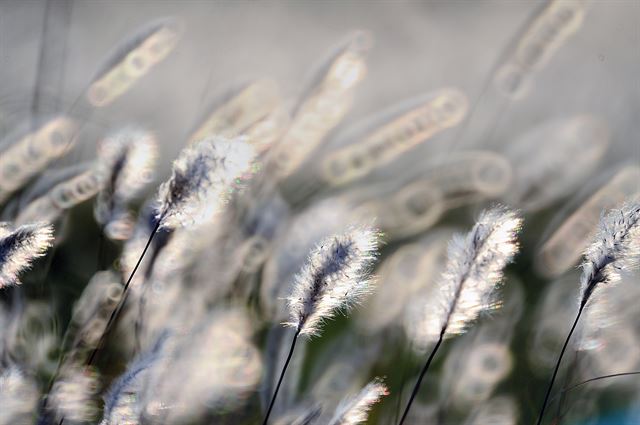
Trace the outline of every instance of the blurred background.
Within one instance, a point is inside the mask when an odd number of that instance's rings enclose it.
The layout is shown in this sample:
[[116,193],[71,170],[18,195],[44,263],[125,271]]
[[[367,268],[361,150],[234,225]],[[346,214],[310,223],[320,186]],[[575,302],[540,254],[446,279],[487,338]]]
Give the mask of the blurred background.
[[[207,359],[217,355],[223,370],[196,366],[203,352],[174,355],[173,371],[192,366],[193,390],[207,393],[189,416],[186,400],[168,417],[153,411],[172,408],[148,395],[140,398],[151,423],[259,423],[288,345],[289,332],[278,325],[287,318],[285,302],[294,275],[315,243],[356,221],[375,219],[385,236],[377,268],[378,290],[348,316],[328,323],[322,336],[303,343],[274,413],[274,423],[291,424],[307,410],[323,405],[320,422],[344,397],[359,390],[375,376],[384,377],[390,392],[373,410],[368,423],[393,424],[428,353],[417,323],[407,312],[437,282],[452,232],[469,230],[481,209],[498,201],[523,211],[522,253],[507,271],[500,310],[492,311],[464,335],[446,342],[425,382],[409,422],[471,425],[533,423],[553,366],[577,306],[580,259],[602,212],[640,195],[640,3],[633,0],[499,1],[133,1],[1,0],[0,7],[0,167],[7,181],[10,146],[57,117],[68,116],[77,124],[65,150],[10,192],[0,183],[3,220],[18,222],[48,214],[30,205],[86,164],[92,164],[110,134],[133,125],[149,132],[158,150],[153,179],[130,204],[143,217],[132,231],[105,239],[105,223],[95,222],[93,193],[78,198],[54,217],[57,237],[53,251],[23,278],[23,285],[3,293],[4,321],[16,324],[3,350],[32,377],[39,398],[55,379],[66,331],[78,309],[78,299],[100,300],[85,290],[97,270],[114,270],[104,281],[117,282],[132,265],[125,255],[141,251],[150,229],[144,229],[143,203],[169,175],[172,162],[189,141],[210,133],[245,134],[259,150],[263,168],[232,201],[219,230],[172,235],[175,245],[164,251],[176,267],[148,279],[152,295],[133,294],[131,304],[148,295],[146,335],[141,349],[131,337],[136,307],[131,307],[97,366],[95,390],[82,393],[95,409],[74,419],[78,423],[97,423],[104,406],[100,396],[133,359],[152,348],[161,333],[182,320],[194,325],[189,337],[230,342],[205,349]],[[556,385],[557,389],[605,374],[636,371],[640,366],[640,313],[633,303],[639,278],[631,276],[605,294],[607,302],[586,323]],[[556,399],[548,411],[548,424],[640,424],[640,381],[637,375],[586,384]],[[161,30],[168,47],[139,69],[128,55]],[[156,383],[164,400],[173,398],[180,375],[150,376],[139,393]],[[189,319],[187,292],[192,299],[206,293]],[[57,411],[75,411],[61,395]],[[205,375],[216,376],[215,383],[199,381]],[[202,283],[213,275],[213,288]],[[128,77],[117,80],[120,67]]]

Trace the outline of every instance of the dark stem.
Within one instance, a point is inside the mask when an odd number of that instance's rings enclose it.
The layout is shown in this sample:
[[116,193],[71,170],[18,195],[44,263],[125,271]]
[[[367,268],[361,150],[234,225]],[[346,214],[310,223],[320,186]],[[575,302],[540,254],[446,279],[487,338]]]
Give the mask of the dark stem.
[[405,421],[410,409],[413,402],[420,388],[422,381],[428,370],[434,358],[436,353],[442,342],[447,328],[443,328],[441,332],[438,340],[436,344],[432,350],[423,368],[415,385],[411,395],[408,403],[405,409],[401,419],[398,425],[402,425]]
[[292,357],[296,344],[299,334],[300,336],[301,329],[298,329],[295,334],[293,338],[289,353],[283,368],[280,375],[276,388],[271,400],[265,417],[262,425],[267,425],[270,415],[279,391],[282,382],[286,371]]
[[[575,349],[575,355],[573,360],[568,370],[567,376],[565,378],[563,383],[562,388],[566,388],[573,378],[575,372],[578,367],[579,359],[579,351]],[[556,413],[554,420],[556,420],[558,424],[564,415],[562,412],[562,408],[564,404],[565,400],[566,393],[563,391],[561,391]],[[555,397],[551,399],[552,401]]]
[[159,254],[167,244],[168,239],[172,236],[170,233],[168,237],[166,233],[163,233],[161,239],[156,239],[155,248],[148,261],[146,267],[144,274],[144,281],[138,303],[138,309],[134,327],[134,341],[135,353],[141,353],[141,339],[143,328],[144,313],[147,299],[148,287],[147,283],[150,279],[152,275],[153,269],[157,259],[159,258]]
[[541,425],[544,413],[548,404],[549,399],[551,391],[557,375],[561,362],[566,350],[571,337],[575,330],[580,317],[584,308],[586,304],[586,300],[580,304],[580,308],[569,333],[565,341],[556,364],[553,374],[545,395],[544,401],[541,408],[536,424]]
[[128,279],[124,286],[121,298],[118,304],[111,314],[99,341],[95,348],[94,348],[88,361],[86,366],[90,366],[93,362],[98,351],[99,351],[111,329],[116,317],[122,309],[126,301],[130,284],[156,234],[162,222],[162,217],[158,219],[158,220],[148,240],[142,253]]
[[559,396],[591,382],[597,381],[610,378],[636,375],[640,375],[640,371],[631,372],[619,373],[601,376],[596,377],[580,382],[569,387],[565,387],[559,394],[553,397],[549,401],[549,405]]

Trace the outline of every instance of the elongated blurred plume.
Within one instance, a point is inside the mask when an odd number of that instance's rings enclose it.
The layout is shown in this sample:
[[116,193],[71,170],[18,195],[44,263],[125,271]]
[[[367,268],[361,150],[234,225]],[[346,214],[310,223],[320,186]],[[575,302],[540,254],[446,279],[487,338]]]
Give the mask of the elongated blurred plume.
[[331,425],[351,425],[363,423],[367,421],[369,411],[382,397],[388,395],[388,390],[381,380],[377,379],[370,383],[355,396],[344,400],[337,408],[334,416],[329,423]]
[[285,324],[293,327],[302,334],[317,335],[320,331],[319,326],[323,321],[332,317],[340,310],[346,309],[359,302],[364,295],[369,292],[370,284],[369,270],[377,254],[378,241],[380,234],[376,229],[369,227],[353,227],[341,235],[331,237],[319,244],[311,254],[306,265],[296,277],[292,294],[288,299],[291,321]]
[[148,376],[150,368],[159,360],[162,350],[167,335],[163,335],[157,342],[152,350],[131,363],[125,372],[114,382],[104,398],[104,410],[102,419],[99,425],[136,424],[140,422],[143,408],[141,401],[141,396],[145,390],[145,380]]
[[96,219],[105,229],[107,235],[114,239],[127,239],[133,225],[132,219],[126,210],[127,203],[136,197],[152,179],[154,168],[157,158],[157,143],[154,137],[147,131],[133,127],[123,129],[107,138],[99,146],[100,165],[105,169],[106,180],[104,187],[97,196],[94,212]]
[[621,272],[629,271],[637,266],[640,258],[640,202],[634,202],[625,205],[621,208],[612,210],[605,216],[601,220],[597,234],[585,253],[585,259],[582,266],[583,270],[581,278],[581,306],[585,305],[599,284],[614,284],[619,281]]
[[[200,320],[191,330],[167,342],[158,361],[151,366],[147,380],[147,389],[144,393],[144,423],[155,424],[171,424],[202,423],[206,414],[219,414],[228,409],[238,408],[245,405],[250,396],[254,393],[263,371],[260,353],[251,341],[252,333],[252,325],[246,313],[239,309],[218,309]],[[176,387],[175,382],[181,382],[184,384]]]
[[93,421],[98,411],[96,398],[99,388],[99,379],[97,374],[93,371],[89,369],[71,369],[66,371],[55,383],[49,395],[49,404],[56,412],[56,419],[62,422],[63,418],[72,423],[82,422],[83,423]]
[[39,396],[37,386],[35,381],[25,375],[18,367],[11,365],[0,372],[0,407],[0,425],[23,425],[33,423],[32,413],[36,408]]
[[233,191],[243,175],[249,171],[255,155],[253,148],[241,138],[229,139],[219,137],[204,140],[190,147],[186,147],[174,163],[172,174],[169,180],[160,186],[158,197],[160,205],[157,216],[162,222],[162,228],[174,228],[180,225],[196,224],[206,222],[218,213]]
[[422,303],[414,303],[412,309],[419,309],[409,314],[410,320],[419,320],[420,324],[416,328],[418,339],[429,341],[437,340],[440,335],[448,337],[464,332],[467,327],[484,310],[493,306],[492,298],[497,285],[502,278],[504,268],[512,259],[518,250],[516,237],[523,221],[512,211],[499,207],[483,212],[472,230],[466,235],[454,235],[448,247],[448,263],[439,287],[434,296],[427,300],[427,307]]
[[29,268],[32,262],[36,259],[45,255],[47,249],[51,246],[53,239],[53,228],[51,225],[40,223],[25,225],[19,227],[13,230],[5,223],[0,223],[0,288],[20,283],[18,279],[20,273]]

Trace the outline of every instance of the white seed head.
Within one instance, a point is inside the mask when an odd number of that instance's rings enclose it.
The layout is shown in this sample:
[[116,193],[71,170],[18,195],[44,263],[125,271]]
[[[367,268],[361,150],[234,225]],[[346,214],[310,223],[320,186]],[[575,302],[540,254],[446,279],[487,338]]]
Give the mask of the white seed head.
[[344,400],[339,404],[333,417],[329,423],[331,425],[353,425],[366,422],[370,410],[382,397],[388,395],[388,389],[379,378],[371,382],[355,396]]
[[581,306],[585,304],[599,284],[615,284],[621,279],[621,273],[630,271],[637,267],[640,256],[640,202],[633,202],[625,205],[621,208],[612,210],[601,219],[598,231],[591,245],[587,248],[582,268],[580,299]]
[[425,299],[421,298],[412,303],[408,312],[407,324],[415,339],[424,344],[437,340],[442,331],[446,337],[463,333],[469,325],[482,311],[495,306],[495,290],[503,275],[503,269],[511,261],[518,250],[516,237],[523,221],[513,212],[500,206],[482,213],[472,230],[466,235],[455,234],[449,244],[447,265],[439,284],[432,295]]
[[98,152],[99,164],[104,170],[105,176],[105,186],[96,199],[95,214],[98,221],[102,224],[106,224],[115,219],[118,212],[125,204],[137,196],[142,189],[152,180],[154,168],[157,158],[157,143],[154,137],[148,132],[138,128],[130,127],[122,130],[106,138],[100,145]]
[[20,274],[29,267],[34,260],[45,255],[53,240],[53,227],[45,223],[39,223],[24,225],[12,230],[7,223],[0,223],[0,288],[20,283],[18,279]]
[[306,264],[296,277],[292,294],[288,298],[291,321],[285,324],[299,330],[301,334],[316,335],[320,332],[319,327],[323,321],[332,317],[340,310],[345,310],[360,301],[363,296],[369,292],[371,283],[369,274],[372,263],[376,257],[380,233],[372,227],[351,227],[343,234],[326,239],[313,250]]
[[204,140],[183,150],[179,157],[174,162],[172,174],[169,180],[160,186],[158,197],[160,205],[158,211],[158,216],[162,221],[162,226],[168,228],[174,228],[180,225],[189,225],[205,223],[212,219],[223,207],[230,195],[237,187],[242,176],[250,170],[255,154],[253,148],[241,138],[231,139],[218,137]]

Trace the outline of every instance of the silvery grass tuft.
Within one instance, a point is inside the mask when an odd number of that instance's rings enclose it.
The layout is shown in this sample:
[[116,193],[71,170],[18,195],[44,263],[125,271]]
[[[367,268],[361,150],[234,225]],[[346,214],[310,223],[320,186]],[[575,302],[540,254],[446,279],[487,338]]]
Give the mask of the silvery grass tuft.
[[598,290],[601,285],[615,285],[620,279],[622,273],[629,272],[637,267],[640,259],[640,202],[634,201],[624,205],[619,209],[612,210],[601,218],[597,232],[591,244],[585,252],[580,283],[579,309],[573,324],[563,346],[554,369],[536,424],[540,425],[564,354],[584,309],[592,298],[596,303]]
[[230,139],[216,137],[203,140],[192,146],[185,148],[174,162],[171,177],[159,187],[155,225],[139,258],[124,286],[121,299],[108,321],[104,332],[98,345],[93,351],[87,364],[92,364],[94,358],[126,300],[129,286],[147,251],[159,229],[173,230],[180,225],[188,226],[202,224],[210,220],[220,211],[243,176],[249,172],[254,159],[254,150],[243,138]]
[[24,271],[29,268],[34,260],[45,255],[53,240],[53,227],[45,223],[39,223],[23,225],[15,229],[11,228],[8,223],[0,223],[0,288],[19,284],[19,275]]
[[638,267],[638,262],[640,258],[640,202],[624,205],[620,210],[613,210],[601,220],[598,231],[591,245],[587,248],[582,266],[583,271],[581,276],[580,305],[584,306],[600,284],[613,285],[620,281],[622,273],[629,272]]
[[354,425],[366,422],[369,412],[374,404],[378,403],[382,397],[389,394],[388,389],[380,379],[376,379],[363,388],[356,396],[344,400],[337,408],[334,416],[329,423],[329,425]]
[[285,325],[292,327],[296,330],[289,353],[262,425],[267,424],[286,370],[294,351],[297,339],[300,335],[319,336],[321,325],[324,321],[333,317],[340,311],[345,311],[360,301],[370,290],[371,284],[370,273],[373,262],[376,258],[380,235],[379,231],[370,226],[353,226],[342,234],[325,239],[311,253],[306,264],[295,278],[294,288],[288,302],[291,318]]
[[243,138],[230,139],[216,137],[210,139],[206,139],[193,146],[185,148],[182,153],[174,162],[172,174],[169,180],[160,186],[158,194],[159,205],[157,215],[157,219],[162,222],[161,228],[175,228],[180,225],[187,226],[206,222],[220,212],[243,175],[248,172],[253,161],[255,152],[251,146]]
[[404,422],[423,379],[439,347],[444,339],[464,332],[480,313],[494,305],[495,291],[503,276],[503,268],[511,261],[518,250],[517,235],[523,220],[514,212],[503,207],[496,207],[481,214],[477,222],[469,233],[465,235],[455,234],[448,246],[448,262],[439,284],[439,289],[432,298],[428,299],[423,307],[421,315],[416,315],[415,320],[420,320],[419,325],[428,340],[436,342],[420,374],[399,424]]
[[306,264],[296,277],[292,294],[287,299],[291,320],[284,325],[295,328],[301,335],[318,336],[322,322],[335,316],[340,310],[344,310],[359,302],[370,290],[370,282],[369,269],[377,254],[379,231],[369,227],[353,227],[343,234],[327,239],[317,246],[310,255]]

